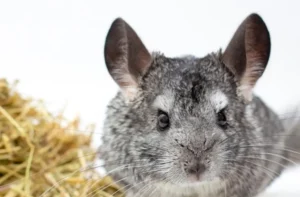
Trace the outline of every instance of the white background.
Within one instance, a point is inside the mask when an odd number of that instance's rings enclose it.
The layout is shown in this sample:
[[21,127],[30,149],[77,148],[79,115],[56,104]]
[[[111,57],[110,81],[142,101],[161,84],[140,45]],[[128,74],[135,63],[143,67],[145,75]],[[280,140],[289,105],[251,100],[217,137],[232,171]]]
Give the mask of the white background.
[[[263,77],[257,85],[255,92],[259,95],[275,110],[281,114],[300,103],[300,59],[299,55],[300,35],[300,2],[296,0],[277,1],[273,0],[225,1],[202,0],[188,1],[164,1],[160,0],[138,1],[116,1],[110,0],[78,1],[74,0],[66,1],[60,0],[38,1],[0,1],[0,76],[10,80],[21,79],[19,89],[24,95],[44,99],[51,111],[55,112],[68,103],[66,115],[70,118],[79,113],[83,119],[84,123],[97,123],[97,133],[95,137],[95,144],[99,144],[99,137],[107,103],[117,91],[117,87],[107,72],[103,57],[103,48],[106,34],[111,23],[115,18],[121,16],[136,30],[149,50],[160,50],[168,56],[191,54],[201,56],[225,47],[237,27],[244,18],[252,12],[257,12],[263,17],[271,33],[272,43],[271,58],[267,69]],[[300,196],[300,169],[293,169],[283,175],[268,191],[264,197],[275,197]]]

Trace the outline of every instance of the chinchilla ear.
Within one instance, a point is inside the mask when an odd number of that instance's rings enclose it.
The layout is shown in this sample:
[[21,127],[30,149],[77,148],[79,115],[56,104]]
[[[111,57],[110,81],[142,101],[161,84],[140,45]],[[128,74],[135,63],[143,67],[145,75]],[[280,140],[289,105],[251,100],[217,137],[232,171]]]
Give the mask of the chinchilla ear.
[[105,61],[109,72],[112,77],[120,87],[126,99],[130,100],[134,98],[136,94],[138,87],[138,81],[141,76],[145,73],[151,64],[152,58],[150,54],[138,36],[132,28],[121,18],[115,19],[110,28],[106,38],[104,53],[105,53]]
[[267,28],[264,22],[260,16],[256,14],[251,14],[243,21],[235,33],[229,44],[226,49],[222,57],[223,62],[235,76],[239,84],[238,90],[240,95],[242,95],[246,101],[251,101],[252,97],[252,90],[255,85],[257,81],[262,75],[267,65],[269,58],[271,45],[270,40],[270,36]]

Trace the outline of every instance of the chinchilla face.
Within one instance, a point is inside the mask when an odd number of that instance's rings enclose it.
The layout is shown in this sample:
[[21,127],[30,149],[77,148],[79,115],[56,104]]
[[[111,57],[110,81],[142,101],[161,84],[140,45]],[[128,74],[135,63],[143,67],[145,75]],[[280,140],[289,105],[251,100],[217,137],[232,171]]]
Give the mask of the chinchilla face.
[[[102,157],[107,163],[107,169],[116,180],[128,184],[152,184],[163,183],[181,186],[189,186],[203,182],[208,182],[218,180],[227,180],[234,177],[235,167],[242,164],[244,159],[237,156],[250,154],[252,150],[240,147],[262,140],[262,134],[255,122],[251,109],[251,104],[255,98],[252,98],[252,89],[262,74],[267,64],[270,51],[270,42],[268,30],[260,17],[252,13],[239,27],[224,53],[213,53],[201,58],[190,56],[170,58],[158,53],[149,53],[135,32],[126,22],[119,18],[115,20],[110,29],[106,40],[105,51],[105,58],[108,70],[112,77],[120,87],[121,91],[109,105],[104,130],[103,145],[101,149]],[[245,179],[256,174],[244,173]]]
[[[236,155],[226,150],[234,144],[243,143],[244,135],[222,142],[227,136],[237,133],[237,131],[244,130],[243,113],[245,109],[245,105],[238,99],[236,92],[236,88],[233,77],[221,62],[218,55],[210,55],[203,58],[186,57],[178,58],[168,58],[161,55],[157,54],[152,56],[154,60],[149,70],[140,81],[141,87],[139,96],[133,102],[134,108],[130,108],[127,115],[131,117],[132,127],[132,151],[138,164],[147,165],[147,167],[142,167],[135,169],[145,176],[151,176],[151,179],[163,180],[176,184],[187,184],[202,181],[206,181],[227,176],[225,163],[229,163],[225,160]],[[124,121],[130,121],[123,117]]]

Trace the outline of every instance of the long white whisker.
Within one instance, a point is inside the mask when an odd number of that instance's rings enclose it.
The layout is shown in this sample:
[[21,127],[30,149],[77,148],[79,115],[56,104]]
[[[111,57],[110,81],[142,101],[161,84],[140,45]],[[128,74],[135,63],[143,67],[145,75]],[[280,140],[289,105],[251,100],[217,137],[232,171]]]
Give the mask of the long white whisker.
[[255,159],[263,161],[272,162],[270,163],[276,164],[284,168],[286,168],[288,167],[284,165],[275,161],[273,161],[271,160],[258,157],[246,156],[238,156],[236,157],[244,158]]
[[[271,170],[265,167],[254,163],[247,160],[244,160],[244,162],[246,162],[256,166],[260,168],[268,171],[278,176],[281,175],[279,173]],[[236,163],[234,164],[239,164],[237,165],[244,166],[238,163],[237,162],[237,160],[231,159],[225,159],[228,161],[232,161]],[[272,177],[272,181],[274,178],[276,177]],[[243,167],[247,167],[249,166],[245,166]],[[262,172],[264,172],[263,170]]]
[[[87,193],[86,197],[91,196],[89,195],[93,195],[90,197],[94,197],[97,193],[97,191],[102,190],[104,190],[115,184],[116,184],[126,179],[128,177],[124,177],[126,178],[123,178],[117,181],[115,181],[105,186],[99,187],[101,188],[96,188],[96,189],[88,193]],[[91,188],[94,186],[92,185],[90,188]]]

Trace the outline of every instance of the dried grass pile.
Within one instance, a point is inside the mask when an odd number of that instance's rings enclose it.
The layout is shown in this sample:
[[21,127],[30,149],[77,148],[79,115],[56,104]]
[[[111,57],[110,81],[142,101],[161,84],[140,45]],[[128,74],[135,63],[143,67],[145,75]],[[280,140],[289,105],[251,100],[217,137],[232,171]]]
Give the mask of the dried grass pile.
[[[96,152],[91,146],[91,140],[93,128],[89,127],[84,134],[78,131],[79,123],[79,118],[68,122],[61,114],[55,115],[48,112],[41,101],[23,98],[15,89],[15,84],[8,84],[6,80],[0,79],[0,197],[91,197],[110,197],[114,196],[119,197],[123,196],[118,186],[114,184],[110,177],[101,177],[95,167],[91,167],[95,163]],[[90,135],[86,135],[87,131]]]

